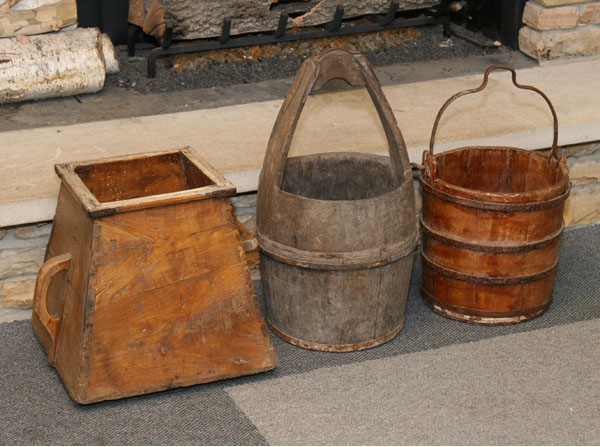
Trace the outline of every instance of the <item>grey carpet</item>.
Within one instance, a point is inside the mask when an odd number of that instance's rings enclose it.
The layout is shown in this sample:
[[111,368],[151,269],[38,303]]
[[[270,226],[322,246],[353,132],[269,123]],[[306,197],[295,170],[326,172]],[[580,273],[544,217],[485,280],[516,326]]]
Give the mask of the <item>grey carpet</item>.
[[222,384],[212,384],[86,406],[81,406],[71,401],[60,379],[52,367],[48,366],[46,354],[34,335],[29,321],[0,325],[0,444],[42,445],[148,445],[163,444],[186,445],[247,445],[266,444],[265,440],[223,390]]
[[225,388],[272,445],[441,445],[546,445],[597,444],[600,440],[600,348],[592,341],[600,339],[600,319],[592,320],[431,350],[312,371],[271,380]]
[[[279,358],[277,370],[267,373],[272,377],[278,377],[286,374],[303,372],[318,368],[341,365],[361,361],[409,353],[488,338],[533,330],[590,319],[600,318],[600,286],[599,282],[600,260],[600,224],[578,228],[566,229],[561,243],[558,269],[554,287],[553,302],[551,308],[539,318],[515,325],[490,327],[458,322],[433,313],[423,302],[420,291],[421,273],[420,257],[415,256],[407,304],[405,325],[400,334],[391,341],[374,349],[349,353],[327,353],[304,350],[284,342],[272,335]],[[257,376],[239,380],[264,380]],[[262,292],[260,284],[256,283],[260,298]]]
[[[419,261],[415,262],[407,306],[405,328],[394,340],[377,348],[359,352],[342,354],[314,352],[292,346],[271,335],[280,361],[277,370],[264,374],[83,407],[72,403],[54,370],[48,366],[45,354],[33,334],[28,321],[0,325],[0,444],[209,444],[266,444],[267,440],[224,390],[225,386],[265,383],[277,378],[324,368],[345,365],[439,348],[600,318],[600,292],[598,282],[600,263],[600,225],[566,230],[562,243],[559,266],[554,292],[554,303],[546,314],[534,321],[506,327],[484,327],[453,321],[433,313],[423,304],[419,289],[421,271]],[[259,297],[262,291],[257,283]]]

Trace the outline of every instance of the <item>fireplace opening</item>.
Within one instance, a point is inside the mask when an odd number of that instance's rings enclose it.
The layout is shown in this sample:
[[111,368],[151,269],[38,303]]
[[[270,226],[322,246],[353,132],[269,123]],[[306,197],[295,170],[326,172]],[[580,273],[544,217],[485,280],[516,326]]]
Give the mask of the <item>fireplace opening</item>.
[[[161,5],[166,31],[162,36],[145,34],[141,27],[130,23],[134,11],[130,11],[129,43],[126,49],[118,48],[120,59],[126,61],[122,73],[107,78],[107,84],[134,89],[142,93],[245,84],[271,79],[292,78],[303,59],[335,47],[364,53],[375,66],[399,62],[408,63],[427,60],[438,60],[476,55],[496,54],[501,60],[517,47],[517,31],[521,25],[520,18],[506,25],[504,19],[516,13],[525,0],[507,0],[500,2],[493,0],[372,0],[368,2],[315,0],[247,0],[242,8],[235,0],[224,0],[208,10],[204,2],[176,2],[172,0],[157,0]],[[178,16],[184,8],[186,17]]]
[[[451,23],[472,33],[478,34],[492,41],[496,41],[513,49],[518,49],[518,33],[522,23],[522,16],[526,0],[461,0],[448,3],[447,13]],[[457,34],[460,34],[460,28],[453,27]]]

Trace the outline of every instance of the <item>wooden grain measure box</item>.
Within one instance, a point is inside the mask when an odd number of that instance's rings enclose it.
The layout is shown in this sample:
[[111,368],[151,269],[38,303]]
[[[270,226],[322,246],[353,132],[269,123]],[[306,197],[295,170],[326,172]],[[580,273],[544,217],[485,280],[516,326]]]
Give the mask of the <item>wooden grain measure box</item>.
[[276,357],[260,311],[228,197],[235,193],[235,188],[216,171],[186,149],[83,163],[56,165],[56,172],[62,180],[53,230],[46,252],[46,261],[39,272],[34,299],[33,328],[74,400],[80,403],[89,403],[185,386],[269,370],[275,367]]

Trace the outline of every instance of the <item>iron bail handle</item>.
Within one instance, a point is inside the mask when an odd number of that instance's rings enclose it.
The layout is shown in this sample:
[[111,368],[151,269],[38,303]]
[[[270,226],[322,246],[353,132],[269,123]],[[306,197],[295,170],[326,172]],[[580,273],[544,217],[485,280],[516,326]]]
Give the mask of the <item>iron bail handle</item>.
[[486,69],[482,84],[476,88],[462,91],[454,95],[445,102],[438,113],[433,126],[429,147],[430,156],[434,154],[434,143],[437,130],[442,114],[453,101],[462,96],[482,91],[487,86],[489,75],[492,71],[501,69],[510,71],[512,74],[512,81],[515,86],[520,89],[529,90],[533,91],[540,95],[545,100],[551,111],[553,118],[553,125],[554,133],[551,154],[548,161],[550,161],[554,158],[558,163],[559,159],[557,140],[558,142],[558,122],[555,110],[549,98],[540,90],[532,86],[519,84],[516,79],[516,72],[512,67],[501,65],[493,65]]
[[318,56],[307,59],[302,65],[293,82],[277,117],[268,145],[265,157],[265,165],[260,175],[270,190],[275,186],[281,188],[287,159],[292,140],[303,108],[311,92],[320,88],[331,79],[342,79],[354,86],[365,86],[376,109],[385,132],[389,148],[393,184],[396,187],[400,186],[410,168],[406,146],[392,110],[368,61],[362,54],[339,49],[333,49]]

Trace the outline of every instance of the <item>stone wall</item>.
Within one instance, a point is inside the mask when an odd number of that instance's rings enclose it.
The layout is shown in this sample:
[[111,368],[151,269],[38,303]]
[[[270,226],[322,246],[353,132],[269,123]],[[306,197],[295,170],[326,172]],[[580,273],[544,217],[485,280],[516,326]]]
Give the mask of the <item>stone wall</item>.
[[523,26],[519,33],[519,47],[524,53],[540,61],[549,61],[574,57],[600,55],[600,1],[562,0],[531,0],[526,3],[523,15]]
[[567,200],[564,217],[566,226],[576,226],[596,223],[600,223],[600,142],[579,145],[575,145],[564,148],[564,152],[567,157],[567,162],[570,172],[570,178],[572,185],[570,196]]
[[[43,261],[45,250],[52,226],[49,221],[38,224],[0,229],[0,321],[12,318],[15,314],[8,313],[6,309],[31,309],[34,284],[37,272]],[[567,226],[576,226],[596,223],[600,223],[600,142],[569,146],[562,149],[567,157],[572,185],[571,194],[567,201],[564,218]],[[237,195],[232,200],[236,216],[253,234],[256,229],[256,193]],[[418,183],[415,179],[417,213],[420,214],[421,202]],[[256,266],[258,260],[249,256],[248,260],[251,268]],[[27,318],[29,314],[20,313],[20,318]]]
[[50,233],[51,223],[41,223],[40,224],[8,228],[0,230],[0,304],[5,307],[20,309],[26,309],[31,307],[34,284],[37,273],[43,261],[46,246]]

